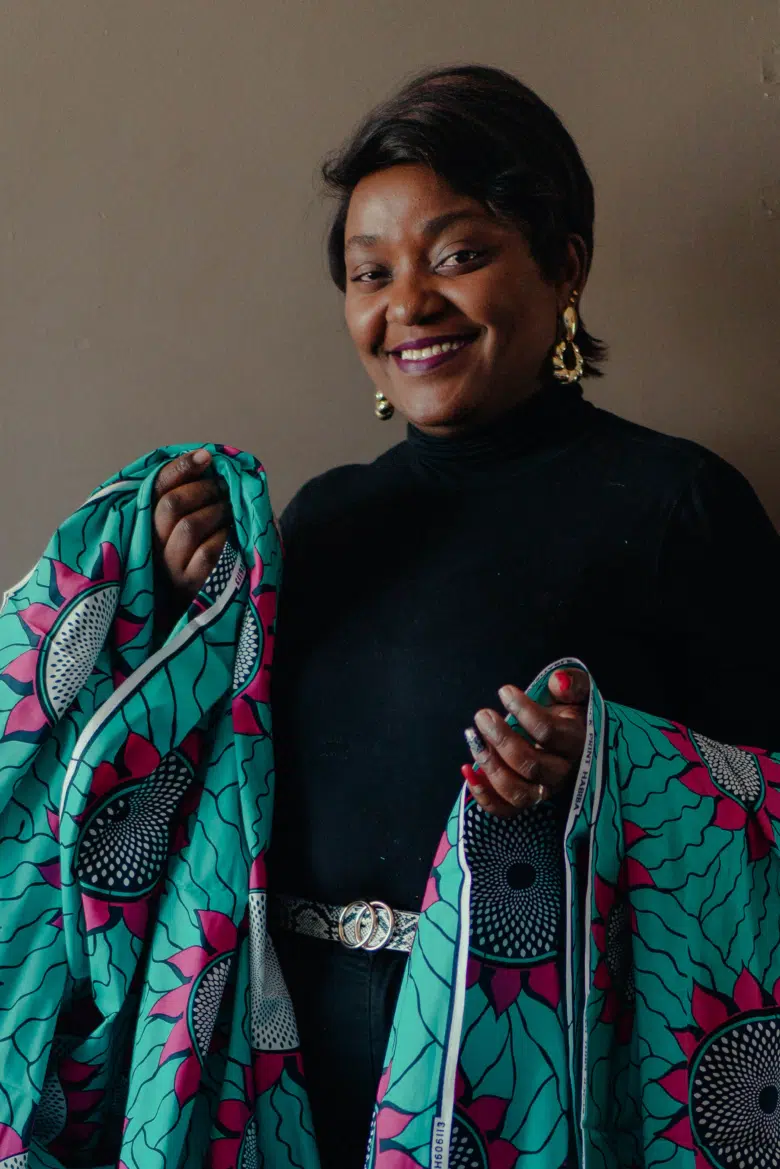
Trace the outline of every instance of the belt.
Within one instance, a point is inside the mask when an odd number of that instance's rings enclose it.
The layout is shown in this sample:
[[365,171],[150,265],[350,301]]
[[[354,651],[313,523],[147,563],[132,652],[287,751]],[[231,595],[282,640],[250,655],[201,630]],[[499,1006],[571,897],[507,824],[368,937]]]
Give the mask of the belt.
[[338,941],[348,949],[372,952],[384,949],[406,952],[411,951],[419,918],[419,913],[394,910],[383,901],[356,900],[345,906],[336,906],[286,895],[272,895],[269,899],[270,923],[285,931],[323,940]]

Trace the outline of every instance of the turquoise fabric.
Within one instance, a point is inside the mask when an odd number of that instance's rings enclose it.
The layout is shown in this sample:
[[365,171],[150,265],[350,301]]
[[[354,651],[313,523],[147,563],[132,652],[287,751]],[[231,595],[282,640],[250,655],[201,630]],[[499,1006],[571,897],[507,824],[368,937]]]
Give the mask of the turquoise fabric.
[[[436,855],[415,945],[405,975],[373,1123],[369,1164],[379,1169],[470,1167],[477,1169],[556,1169],[561,1165],[622,1169],[635,1166],[744,1168],[780,1164],[780,866],[777,849],[780,818],[780,761],[760,750],[725,746],[679,726],[602,700],[593,680],[585,752],[561,840],[551,805],[543,804],[508,822],[486,815],[463,790]],[[554,664],[531,685],[530,694],[543,702],[550,673],[571,661]]]
[[[266,925],[265,855],[270,841],[274,779],[269,685],[281,552],[261,465],[236,449],[211,446],[216,469],[229,485],[236,532],[214,573],[163,646],[154,645],[151,512],[154,475],[183,447],[157,450],[104,484],[59,530],[30,576],[7,595],[0,624],[0,1169],[121,1166],[125,1169],[315,1169],[318,1164],[295,1017]],[[557,1169],[560,1165],[755,1168],[780,1164],[780,954],[777,829],[780,812],[780,762],[763,752],[722,746],[675,725],[604,702],[593,685],[586,751],[565,825],[547,803],[506,822],[484,814],[463,788],[437,851],[399,1001],[370,1137],[367,1164],[378,1169]],[[549,671],[532,688],[543,697]]]
[[177,449],[158,450],[108,482],[60,528],[30,577],[8,597],[0,621],[0,830],[2,834],[0,969],[0,1165],[18,1168],[29,1145],[29,1166],[122,1165],[129,1169],[259,1163],[258,1130],[273,1134],[273,1165],[316,1164],[293,1014],[266,931],[264,856],[270,831],[273,782],[269,689],[274,617],[281,556],[263,472],[256,459],[214,446],[215,466],[228,484],[236,516],[236,539],[163,648],[153,645],[152,492],[155,474]]

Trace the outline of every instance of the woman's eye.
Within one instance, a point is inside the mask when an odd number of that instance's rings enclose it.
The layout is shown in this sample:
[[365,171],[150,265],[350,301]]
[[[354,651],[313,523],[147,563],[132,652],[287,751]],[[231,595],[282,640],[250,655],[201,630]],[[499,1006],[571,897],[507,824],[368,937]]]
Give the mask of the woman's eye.
[[382,270],[378,269],[372,269],[357,273],[350,279],[354,283],[364,283],[362,284],[372,283],[382,279],[386,273]]
[[471,263],[480,258],[483,253],[470,249],[459,249],[446,257],[436,266],[440,268],[456,268]]

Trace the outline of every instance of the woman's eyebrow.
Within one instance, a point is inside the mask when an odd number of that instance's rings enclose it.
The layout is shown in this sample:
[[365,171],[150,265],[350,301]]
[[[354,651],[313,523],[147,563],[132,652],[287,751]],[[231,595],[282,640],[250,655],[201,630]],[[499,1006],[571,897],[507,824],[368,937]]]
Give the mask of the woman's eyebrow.
[[345,251],[357,247],[364,247],[369,248],[377,244],[380,238],[378,235],[366,234],[358,234],[350,237],[345,244]]
[[[422,234],[427,237],[434,237],[451,225],[459,221],[486,219],[490,218],[488,214],[471,208],[454,210],[435,217],[426,222],[422,229]],[[350,237],[345,244],[345,251],[357,247],[363,247],[370,248],[380,242],[381,236],[374,234],[357,234]]]
[[445,213],[430,220],[423,226],[423,234],[429,237],[438,235],[442,231],[457,222],[468,220],[472,221],[489,218],[488,213],[471,208],[464,208]]

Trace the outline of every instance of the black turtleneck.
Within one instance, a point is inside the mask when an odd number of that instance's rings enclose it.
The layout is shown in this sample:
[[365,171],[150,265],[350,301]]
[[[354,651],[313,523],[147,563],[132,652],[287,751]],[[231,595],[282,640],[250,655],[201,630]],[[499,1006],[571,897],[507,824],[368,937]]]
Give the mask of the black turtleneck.
[[[306,484],[281,518],[286,557],[275,666],[274,707],[278,783],[270,881],[280,891],[339,904],[358,898],[383,899],[396,908],[418,908],[436,844],[461,784],[460,765],[468,759],[462,733],[481,705],[501,709],[495,692],[506,682],[524,686],[549,662],[573,655],[587,663],[606,698],[683,722],[719,739],[778,746],[780,631],[776,598],[780,580],[780,540],[746,481],[722,460],[692,443],[663,436],[596,409],[567,388],[554,386],[480,433],[457,439],[432,438],[410,428],[407,439],[371,464],[340,467]],[[364,1032],[379,1001],[383,1020],[363,1061],[357,1046],[343,1060],[343,1091],[366,1095],[358,1110],[368,1108],[394,997],[393,959],[385,953],[372,961],[365,1008],[349,972],[361,978],[368,955],[348,955],[336,944],[312,942],[295,951],[315,965],[290,977],[309,988],[332,981],[332,992],[310,993],[304,1011],[315,1094],[339,1090],[335,1059]]]
[[407,440],[368,465],[338,467],[304,486],[282,517],[286,561],[275,668],[274,709],[278,764],[275,858],[277,888],[338,903],[369,895],[401,908],[417,907],[438,838],[461,782],[460,766],[467,758],[462,732],[480,706],[500,707],[495,691],[506,682],[526,686],[541,668],[561,656],[578,656],[589,666],[606,698],[684,722],[717,738],[768,745],[778,741],[780,540],[745,480],[722,460],[690,442],[667,438],[596,409],[567,388],[554,387],[487,429],[465,438],[434,438],[410,428]]

